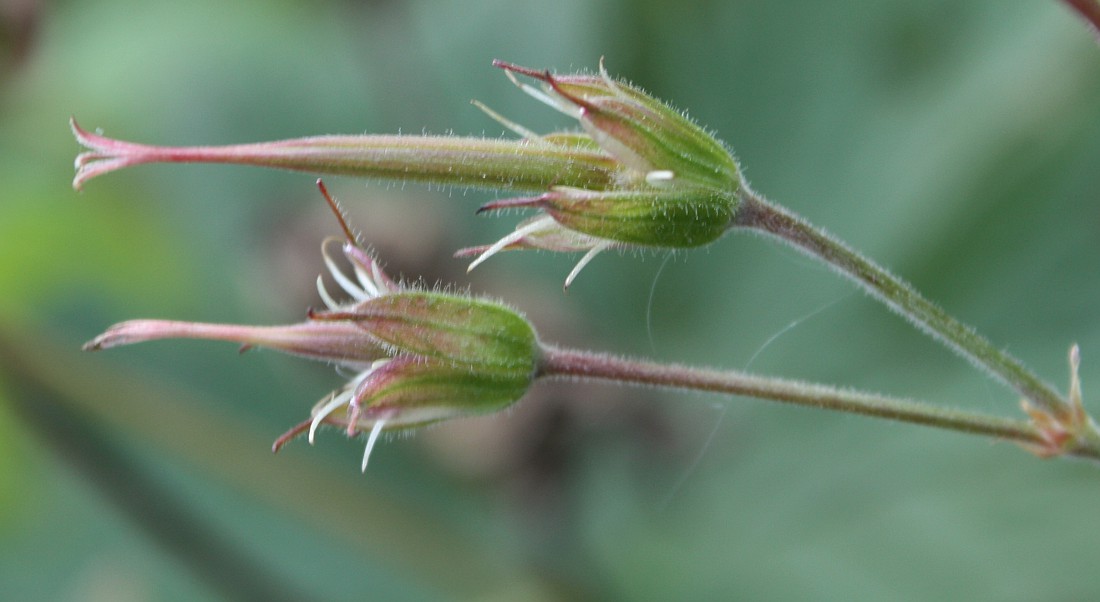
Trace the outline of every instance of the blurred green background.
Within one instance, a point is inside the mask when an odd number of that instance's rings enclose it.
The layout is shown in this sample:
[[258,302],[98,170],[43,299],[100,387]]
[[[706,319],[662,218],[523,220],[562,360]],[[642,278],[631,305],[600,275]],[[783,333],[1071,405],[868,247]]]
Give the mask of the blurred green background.
[[[269,443],[344,378],[328,368],[262,351],[239,356],[232,346],[184,340],[83,355],[79,346],[113,322],[135,317],[264,323],[295,322],[315,299],[320,239],[338,230],[307,175],[225,166],[148,166],[95,180],[79,195],[69,187],[77,147],[65,125],[70,114],[113,137],[164,144],[233,143],[328,133],[416,132],[500,135],[502,129],[469,104],[471,97],[538,131],[567,126],[562,117],[517,92],[489,62],[494,58],[561,70],[593,68],[604,55],[610,70],[689,111],[734,147],[753,186],[870,254],[1063,388],[1067,347],[1081,343],[1086,404],[1099,411],[1092,382],[1100,382],[1100,49],[1085,27],[1055,0],[724,2],[580,1],[168,2],[2,0],[0,8],[0,598],[7,600],[190,600],[236,598],[438,600],[846,600],[859,599],[1078,600],[1100,596],[1100,468],[1075,461],[1041,461],[1006,443],[757,401],[566,383],[541,386],[512,412],[444,425],[379,445],[366,476],[358,473],[361,444],[332,432],[271,455]],[[453,249],[494,240],[513,227],[517,217],[476,218],[483,193],[329,177],[328,183],[392,271],[505,299],[529,314],[545,341],[845,385],[1015,416],[1016,395],[978,373],[819,265],[763,239],[742,235],[670,259],[654,254],[602,255],[563,296],[560,285],[575,257],[505,253],[467,276]]]

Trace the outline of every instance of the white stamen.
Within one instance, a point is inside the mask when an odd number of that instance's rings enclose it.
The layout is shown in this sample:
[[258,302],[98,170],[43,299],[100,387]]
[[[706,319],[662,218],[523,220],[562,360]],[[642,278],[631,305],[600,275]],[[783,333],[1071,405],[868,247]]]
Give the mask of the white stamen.
[[602,241],[587,252],[581,259],[569,274],[566,279],[564,285],[565,290],[569,288],[573,281],[584,267],[601,252],[610,246],[610,241]]
[[368,463],[371,451],[376,441],[386,422],[384,419],[379,419],[375,421],[367,441],[364,454],[361,465],[361,472],[365,473]]
[[492,119],[509,130],[527,140],[540,143],[545,142],[540,135],[504,117],[484,104],[476,100],[472,100],[471,103],[481,110]]
[[332,399],[320,409],[314,417],[311,423],[308,435],[308,441],[310,445],[314,444],[316,430],[323,420],[330,414],[343,404],[347,403],[351,395],[351,391],[344,391],[337,395],[333,395]]
[[370,298],[365,291],[355,285],[336,265],[326,251],[323,254],[323,259],[333,278],[341,287],[346,293],[358,301],[364,301]]
[[506,76],[518,87],[528,95],[568,116],[578,119],[580,118],[580,109],[571,103],[562,99],[555,93],[551,92],[549,93],[530,85],[519,81],[511,71],[505,70]]
[[372,363],[370,367],[353,378],[343,391],[334,395],[332,399],[318,410],[311,423],[308,436],[308,440],[311,446],[314,442],[316,430],[326,417],[342,405],[350,402],[353,395],[356,395],[361,384],[380,367],[386,364],[391,359],[387,358]]
[[469,265],[467,271],[468,273],[490,257],[506,247],[521,240],[529,234],[548,229],[557,224],[552,217],[548,215],[542,218],[534,220],[526,225],[516,229],[515,231],[499,240],[488,248]]
[[323,278],[319,275],[317,279],[317,289],[320,296],[329,309],[334,310],[340,307],[328,292],[323,283]]
[[380,294],[386,294],[392,292],[387,284],[388,279],[381,269],[377,262],[372,262],[370,267],[373,277],[373,281],[380,292]]
[[382,294],[379,288],[367,273],[357,264],[353,262],[353,268],[362,289],[372,298],[378,297]]

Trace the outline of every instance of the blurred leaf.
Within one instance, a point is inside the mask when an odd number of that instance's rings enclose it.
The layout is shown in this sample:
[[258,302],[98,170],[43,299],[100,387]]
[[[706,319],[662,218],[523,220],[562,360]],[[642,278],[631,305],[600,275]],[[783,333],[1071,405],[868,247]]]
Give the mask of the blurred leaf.
[[5,379],[0,378],[0,483],[4,483],[0,490],[0,532],[8,532],[23,521],[36,494],[34,480],[31,473],[34,463],[30,456],[31,450],[27,445],[19,421],[10,411],[11,403],[7,398],[8,394]]
[[9,319],[29,317],[61,302],[71,308],[83,302],[102,303],[110,301],[124,305],[130,299],[137,298],[171,309],[188,297],[194,281],[185,259],[187,255],[182,247],[172,245],[175,235],[139,208],[124,210],[98,193],[81,199],[74,193],[61,198],[30,190],[25,196],[16,189],[0,209],[0,291],[0,309]]

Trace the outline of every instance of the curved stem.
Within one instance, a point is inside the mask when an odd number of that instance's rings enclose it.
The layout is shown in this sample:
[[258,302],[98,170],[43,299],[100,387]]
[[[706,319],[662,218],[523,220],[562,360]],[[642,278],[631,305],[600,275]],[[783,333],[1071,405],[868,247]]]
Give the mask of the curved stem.
[[1089,24],[1094,35],[1100,42],[1100,3],[1096,0],[1061,0],[1067,5]]
[[1012,387],[1033,404],[1056,416],[1064,416],[1070,409],[1065,399],[1016,359],[997,348],[985,338],[919,294],[913,287],[797,215],[768,201],[745,186],[742,190],[742,203],[732,226],[752,229],[771,235],[824,262],[854,281],[879,300],[929,334],[938,339],[980,368]]
[[[544,345],[538,374],[539,378],[573,378],[602,380],[625,384],[645,385],[752,397],[817,408],[851,413],[1013,441],[1033,450],[1044,450],[1048,442],[1040,430],[1028,422],[939,407],[926,403],[815,384],[760,376],[734,371],[723,371],[621,358],[587,351],[560,348]],[[1100,442],[1078,442],[1064,453],[1100,461]]]

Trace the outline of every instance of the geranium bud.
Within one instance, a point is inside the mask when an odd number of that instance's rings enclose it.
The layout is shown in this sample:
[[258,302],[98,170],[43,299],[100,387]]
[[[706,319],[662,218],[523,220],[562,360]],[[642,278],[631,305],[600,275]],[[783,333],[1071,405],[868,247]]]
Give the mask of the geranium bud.
[[[535,248],[586,253],[567,278],[566,285],[602,250],[631,248],[678,249],[702,246],[719,238],[731,225],[740,203],[741,177],[737,161],[722,143],[683,114],[627,82],[610,78],[601,64],[598,74],[559,75],[495,61],[524,92],[578,120],[582,131],[539,135],[477,103],[491,117],[521,137],[517,140],[448,136],[410,136],[396,135],[323,136],[232,146],[161,147],[114,140],[70,124],[78,141],[88,149],[77,157],[74,187],[79,188],[91,178],[126,167],[155,162],[235,163],[295,170],[405,180],[517,192],[534,196],[487,204],[482,210],[527,206],[544,212],[495,244],[474,248],[482,251],[470,265],[471,269],[503,249]],[[521,82],[517,75],[535,79],[535,85]],[[458,255],[471,255],[474,249],[464,249]]]
[[653,184],[663,181],[676,181],[734,194],[740,185],[739,169],[730,152],[719,141],[680,112],[625,81],[612,80],[601,63],[599,75],[579,74],[559,75],[496,61],[495,65],[505,69],[509,74],[518,73],[544,82],[548,88],[541,91],[517,82],[522,89],[567,114],[574,116],[597,144]]
[[[601,66],[599,75],[557,75],[497,61],[515,83],[528,94],[577,119],[590,139],[623,166],[615,186],[600,190],[556,184],[540,196],[490,202],[481,211],[523,207],[540,208],[553,221],[531,220],[497,243],[483,247],[472,268],[500,250],[525,247],[588,251],[566,279],[566,288],[589,261],[604,249],[633,247],[675,249],[700,246],[718,239],[730,226],[739,205],[741,181],[737,163],[725,146],[681,113],[626,82],[612,80]],[[543,89],[516,80],[517,73],[543,82]],[[562,230],[582,235],[569,237]],[[469,255],[474,249],[465,249],[460,254]]]
[[339,310],[312,314],[312,319],[322,321],[336,320],[351,322],[370,332],[374,338],[402,353],[440,361],[474,370],[516,374],[525,377],[533,371],[533,350],[536,345],[534,334],[528,322],[513,310],[498,303],[459,295],[422,291],[405,291],[377,297],[358,304],[348,311]]
[[352,300],[338,303],[319,280],[318,289],[328,309],[310,312],[304,323],[279,326],[247,326],[136,319],[113,326],[85,346],[90,351],[151,340],[180,337],[232,341],[247,347],[260,346],[334,363],[357,372],[344,387],[317,403],[308,418],[275,442],[276,449],[294,436],[307,432],[311,443],[320,424],[333,424],[344,428],[350,437],[364,432],[368,439],[363,461],[364,471],[373,445],[383,430],[407,429],[442,420],[496,411],[519,400],[534,380],[539,348],[534,330],[520,314],[499,303],[459,294],[422,291],[402,285],[387,277],[372,256],[358,244],[338,208],[319,182],[345,233],[344,254],[355,274],[345,274],[328,255],[324,244],[325,261],[334,279]]

